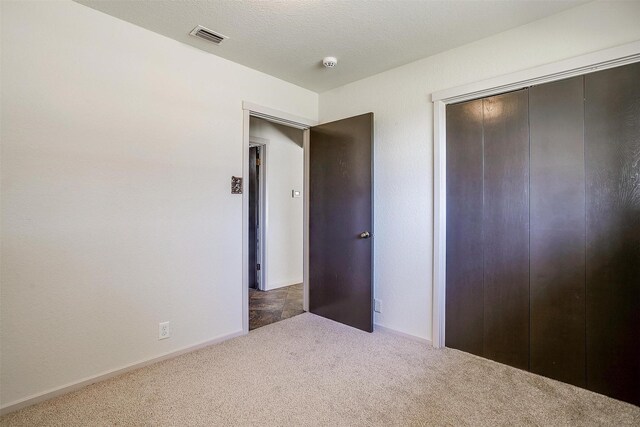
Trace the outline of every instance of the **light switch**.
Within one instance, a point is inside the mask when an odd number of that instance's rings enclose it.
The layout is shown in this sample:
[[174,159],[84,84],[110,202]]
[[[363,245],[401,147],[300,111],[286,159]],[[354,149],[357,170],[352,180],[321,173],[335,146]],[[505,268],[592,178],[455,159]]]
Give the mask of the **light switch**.
[[301,197],[301,192],[298,190],[292,190],[292,198],[297,198]]

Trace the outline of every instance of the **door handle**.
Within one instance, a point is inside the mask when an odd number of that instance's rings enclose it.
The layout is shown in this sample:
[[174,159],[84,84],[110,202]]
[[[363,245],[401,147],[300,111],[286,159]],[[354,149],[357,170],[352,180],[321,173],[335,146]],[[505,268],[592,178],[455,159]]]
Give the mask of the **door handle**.
[[360,238],[365,239],[367,239],[371,237],[370,233],[367,231],[365,231],[360,234]]

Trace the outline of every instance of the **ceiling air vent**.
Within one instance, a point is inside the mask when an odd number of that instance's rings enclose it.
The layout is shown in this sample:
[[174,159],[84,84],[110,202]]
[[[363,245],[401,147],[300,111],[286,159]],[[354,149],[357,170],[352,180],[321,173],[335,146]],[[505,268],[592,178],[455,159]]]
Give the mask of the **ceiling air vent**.
[[202,26],[199,25],[193,29],[190,33],[190,35],[200,38],[218,45],[225,39],[229,37],[213,32],[213,31]]

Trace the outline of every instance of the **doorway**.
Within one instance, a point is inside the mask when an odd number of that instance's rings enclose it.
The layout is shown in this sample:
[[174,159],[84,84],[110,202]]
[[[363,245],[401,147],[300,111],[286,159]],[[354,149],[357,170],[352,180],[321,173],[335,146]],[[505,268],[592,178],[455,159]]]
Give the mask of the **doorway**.
[[[251,138],[255,138],[251,124],[257,118],[272,124],[283,125],[284,132],[302,131],[303,176],[302,193],[288,187],[288,197],[301,199],[303,209],[302,290],[303,310],[367,332],[373,332],[373,257],[374,253],[373,212],[373,113],[367,113],[319,125],[312,120],[243,101],[243,159],[243,176],[249,178],[249,165]],[[243,331],[248,334],[250,327],[250,296],[249,277],[254,272],[249,266],[249,191],[243,191],[243,258],[242,307]],[[270,268],[274,264],[270,247],[273,242],[271,229],[273,225],[268,195],[262,229],[266,236],[262,241],[263,254],[262,265],[264,289],[268,291],[274,282]],[[274,146],[268,141],[269,156],[260,160],[261,169],[274,170],[273,158]],[[267,171],[265,180],[268,194],[272,194],[276,187]],[[265,299],[265,291],[251,291]],[[294,294],[300,294],[299,287],[288,289]],[[289,169],[290,163],[277,169]],[[280,297],[285,293],[285,289],[279,289]],[[278,194],[283,195],[282,188],[278,188]],[[290,295],[286,292],[285,305]],[[266,307],[270,301],[264,301]]]
[[303,313],[303,219],[304,209],[302,196],[303,192],[304,174],[303,130],[272,122],[256,117],[250,117],[247,187],[249,208],[248,217],[248,266],[249,330],[253,330]]

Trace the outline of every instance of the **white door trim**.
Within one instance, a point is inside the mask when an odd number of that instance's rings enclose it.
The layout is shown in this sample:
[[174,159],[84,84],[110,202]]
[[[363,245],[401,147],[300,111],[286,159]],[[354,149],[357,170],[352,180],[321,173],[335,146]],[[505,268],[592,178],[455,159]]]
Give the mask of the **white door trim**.
[[640,61],[640,40],[630,43],[540,66],[452,88],[434,92],[431,96],[433,102],[442,101],[446,104],[484,97],[520,89],[534,85],[564,79],[626,64]]
[[311,126],[315,126],[319,123],[314,120],[295,115],[285,112],[246,101],[243,101],[243,110],[250,111],[252,117],[257,117],[276,123],[300,129],[307,129]]
[[446,105],[520,89],[534,85],[555,81],[640,61],[640,40],[627,44],[599,51],[509,74],[432,93],[434,129],[434,207],[433,286],[432,343],[435,348],[445,347],[446,258]]
[[[247,334],[249,330],[249,319],[248,270],[248,212],[249,208],[248,193],[243,187],[242,196],[242,287],[242,329],[244,334]],[[249,174],[250,121],[250,110],[243,110],[243,117],[242,176],[247,178]]]
[[310,131],[308,128],[304,130],[303,137],[303,154],[304,158],[303,175],[303,310],[309,312],[309,193],[310,181],[309,177],[310,169]]
[[[317,124],[317,121],[248,102],[243,101],[243,164],[242,169],[243,177],[247,177],[249,173],[250,121],[251,116],[264,119],[271,122],[281,124],[303,130],[304,169],[303,200],[304,210],[303,227],[303,282],[304,296],[303,309],[308,312],[308,253],[308,206],[309,170],[308,166],[309,136],[309,127]],[[242,325],[244,334],[249,333],[249,309],[248,286],[248,213],[249,207],[248,192],[244,187],[242,195],[242,296]]]

